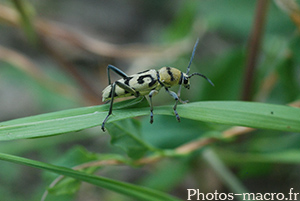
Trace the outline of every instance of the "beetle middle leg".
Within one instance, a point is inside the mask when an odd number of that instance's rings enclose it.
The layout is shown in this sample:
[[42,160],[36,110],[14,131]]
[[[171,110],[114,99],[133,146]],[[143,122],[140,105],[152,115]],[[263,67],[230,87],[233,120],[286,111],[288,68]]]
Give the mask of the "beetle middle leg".
[[105,132],[105,123],[107,122],[108,118],[112,113],[113,105],[114,98],[116,94],[115,92],[116,90],[116,86],[117,86],[123,89],[128,92],[137,97],[139,96],[139,93],[134,90],[134,89],[127,85],[121,82],[117,81],[112,84],[111,93],[111,100],[108,114],[102,123],[101,129]]
[[154,89],[155,90],[151,90],[149,94],[149,98],[150,102],[149,100],[150,104],[150,122],[152,125],[153,121],[153,109],[152,96],[157,94],[158,92],[158,91]]

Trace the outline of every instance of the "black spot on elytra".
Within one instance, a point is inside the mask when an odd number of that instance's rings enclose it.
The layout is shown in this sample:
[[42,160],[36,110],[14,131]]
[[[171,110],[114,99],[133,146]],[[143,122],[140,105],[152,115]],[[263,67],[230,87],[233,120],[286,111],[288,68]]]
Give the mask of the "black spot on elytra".
[[124,83],[129,86],[129,81],[134,77],[125,77],[124,79]]
[[145,78],[149,77],[151,80],[151,82],[147,85],[150,87],[152,87],[156,82],[156,80],[150,75],[141,75],[143,76],[139,76],[139,79],[138,77],[137,81],[139,84],[143,84],[145,82],[144,79]]
[[138,74],[142,74],[147,72],[151,70],[146,70],[144,71],[136,73]]

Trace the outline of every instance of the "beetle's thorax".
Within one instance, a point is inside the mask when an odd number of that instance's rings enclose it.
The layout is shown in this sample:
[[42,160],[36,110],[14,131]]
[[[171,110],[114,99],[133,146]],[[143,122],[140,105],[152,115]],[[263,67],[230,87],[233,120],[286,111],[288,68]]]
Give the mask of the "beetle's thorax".
[[171,67],[163,67],[158,71],[159,73],[160,81],[165,87],[169,87],[173,86],[178,85],[181,79],[182,73],[181,71],[175,68]]

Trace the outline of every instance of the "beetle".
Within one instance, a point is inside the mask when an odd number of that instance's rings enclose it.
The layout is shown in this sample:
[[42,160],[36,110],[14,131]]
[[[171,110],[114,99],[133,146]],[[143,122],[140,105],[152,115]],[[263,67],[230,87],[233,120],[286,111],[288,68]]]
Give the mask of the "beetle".
[[[117,98],[133,96],[137,97],[142,96],[148,95],[149,99],[150,109],[150,123],[153,124],[153,108],[152,97],[159,92],[160,88],[164,88],[167,93],[172,96],[175,101],[173,108],[177,121],[180,122],[180,117],[176,110],[178,102],[185,103],[189,101],[182,101],[180,98],[181,85],[188,89],[190,88],[190,78],[196,75],[200,76],[204,78],[213,86],[214,86],[213,82],[205,76],[197,72],[193,73],[189,75],[190,68],[199,40],[198,39],[195,44],[192,53],[187,69],[186,74],[177,69],[172,67],[163,67],[158,70],[152,69],[143,71],[129,76],[118,68],[112,65],[108,65],[107,69],[108,81],[109,85],[102,91],[102,102],[110,101],[109,111],[107,115],[102,124],[102,130],[105,131],[105,124],[112,113],[114,99]],[[112,83],[110,77],[110,72],[111,70],[117,74],[122,77],[122,78]],[[179,89],[177,94],[169,89],[170,87],[179,85]]]

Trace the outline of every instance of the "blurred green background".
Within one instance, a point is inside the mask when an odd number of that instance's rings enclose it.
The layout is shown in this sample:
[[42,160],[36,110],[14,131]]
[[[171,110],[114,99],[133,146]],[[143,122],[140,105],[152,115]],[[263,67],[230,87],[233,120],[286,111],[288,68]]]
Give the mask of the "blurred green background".
[[[102,104],[101,92],[107,84],[106,66],[111,63],[129,74],[149,69],[158,69],[164,66],[173,66],[185,72],[196,38],[201,39],[190,72],[199,72],[210,78],[216,86],[212,88],[204,79],[192,78],[190,90],[182,90],[182,99],[192,102],[202,100],[241,100],[244,89],[245,71],[249,54],[250,38],[255,25],[254,21],[258,8],[257,1],[241,0],[201,0],[197,1],[163,0],[142,1],[132,0],[117,0],[105,1],[101,0],[30,1],[1,1],[0,2],[0,99],[0,121],[67,109]],[[300,143],[300,133],[288,133],[276,131],[256,130],[247,134],[219,141],[182,158],[172,158],[138,168],[125,165],[103,168],[97,174],[115,179],[146,186],[170,193],[182,199],[187,199],[187,188],[199,188],[202,192],[207,193],[216,191],[228,193],[241,188],[253,192],[281,192],[287,194],[290,188],[300,191],[299,173]],[[281,1],[268,1],[267,9],[263,11],[266,19],[261,33],[261,44],[257,51],[257,63],[248,100],[286,105],[300,99],[300,49],[299,26],[289,17],[290,13],[278,6]],[[52,137],[1,142],[0,152],[13,154],[49,163],[71,167],[92,160],[91,153],[113,153],[127,156],[122,150],[110,144],[110,136],[96,127],[81,131]],[[173,149],[188,142],[224,131],[230,127],[221,125],[204,123],[183,119],[179,125],[173,117],[155,115],[153,125],[149,124],[149,116],[137,118],[140,123],[142,136],[148,142],[158,148]],[[0,161],[0,190],[1,200],[40,200],[44,191],[54,179],[56,175],[30,168]],[[50,194],[46,200],[131,200],[130,198],[84,183],[77,193],[67,192],[60,195]],[[154,105],[170,105],[170,111],[174,101],[163,91],[154,97]],[[29,17],[27,21],[16,15],[18,2]],[[236,188],[223,176],[227,174],[240,185]],[[229,172],[221,174],[218,167]],[[35,23],[35,31],[29,27]],[[297,16],[297,10],[292,14]],[[113,80],[119,79],[113,75]]]

